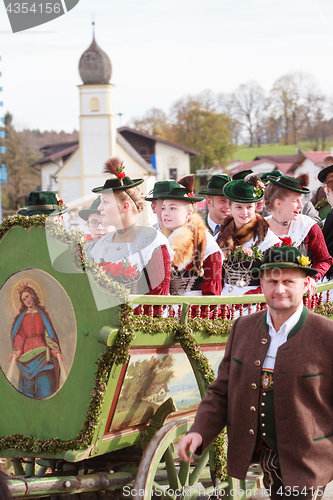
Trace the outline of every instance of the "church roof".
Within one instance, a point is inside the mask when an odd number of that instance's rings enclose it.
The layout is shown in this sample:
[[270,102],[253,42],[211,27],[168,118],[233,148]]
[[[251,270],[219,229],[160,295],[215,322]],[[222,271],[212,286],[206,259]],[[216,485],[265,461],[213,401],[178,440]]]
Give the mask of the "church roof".
[[[40,164],[44,164],[55,160],[59,158],[65,157],[76,151],[79,147],[79,141],[74,141],[72,142],[53,144],[45,146],[39,149],[44,155],[44,157],[33,164],[34,165]],[[150,174],[156,175],[156,170],[146,161],[144,159],[118,131],[117,134],[117,143],[127,152],[129,156],[145,170]]]
[[94,36],[90,46],[82,55],[79,62],[79,73],[84,84],[89,85],[108,84],[111,78],[112,69],[110,60],[108,56],[97,44]]
[[159,137],[128,127],[124,126],[117,129],[121,134],[124,132],[128,132],[134,135],[136,135],[144,137],[148,139],[150,139],[156,142],[160,142],[174,147],[182,150],[189,153],[190,156],[197,156],[201,154],[199,151],[193,149],[177,143],[163,139]]

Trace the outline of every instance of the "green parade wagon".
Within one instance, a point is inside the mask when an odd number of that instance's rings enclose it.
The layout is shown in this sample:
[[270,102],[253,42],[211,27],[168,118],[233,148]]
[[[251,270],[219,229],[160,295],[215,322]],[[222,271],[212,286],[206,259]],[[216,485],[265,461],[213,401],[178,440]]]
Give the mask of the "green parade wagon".
[[[210,297],[177,297],[129,296],[124,286],[108,279],[98,267],[85,259],[84,240],[73,233],[68,233],[42,216],[28,217],[14,216],[0,224],[0,289],[2,309],[1,328],[2,339],[0,385],[1,408],[0,419],[0,454],[13,474],[9,481],[13,497],[65,497],[79,495],[83,498],[104,494],[111,498],[166,498],[181,499],[208,498],[215,491],[220,497],[233,496],[242,499],[252,496],[259,483],[257,468],[249,470],[246,481],[238,481],[225,474],[225,441],[223,433],[208,450],[191,465],[178,461],[177,442],[190,428],[198,406],[207,386],[213,379],[223,355],[231,322],[225,317],[259,309],[264,301],[263,296],[242,297],[242,304],[235,305],[236,298]],[[18,358],[13,354],[18,350],[24,353]],[[326,284],[322,289],[329,290],[332,285]],[[133,315],[134,306],[139,314]]]

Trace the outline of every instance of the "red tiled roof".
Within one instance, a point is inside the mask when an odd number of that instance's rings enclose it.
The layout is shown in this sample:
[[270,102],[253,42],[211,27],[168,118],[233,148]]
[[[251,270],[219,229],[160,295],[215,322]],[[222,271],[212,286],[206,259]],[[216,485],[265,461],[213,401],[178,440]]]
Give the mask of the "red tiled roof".
[[323,167],[324,165],[324,158],[329,155],[330,155],[330,152],[321,151],[315,152],[317,151],[304,152],[302,151],[299,157],[291,166],[288,170],[289,173],[293,173],[296,169],[302,163],[307,159],[311,160],[312,161],[317,165]]
[[258,156],[253,160],[260,160],[265,159],[273,161],[275,163],[280,163],[278,164],[284,163],[288,163],[292,164],[298,159],[299,155],[300,154],[297,154],[293,155],[268,155]]
[[284,174],[286,174],[288,170],[289,170],[292,165],[292,163],[276,163],[277,169],[281,171]]
[[321,151],[319,152],[312,151],[310,152],[302,152],[302,154],[312,161],[317,165],[324,166],[324,158],[332,153],[328,152]]
[[262,159],[263,160],[258,160],[250,162],[247,162],[240,165],[238,165],[229,169],[229,175],[233,175],[244,170],[251,169],[256,166],[262,163],[271,163],[272,165],[276,165],[276,163],[275,163],[270,160]]

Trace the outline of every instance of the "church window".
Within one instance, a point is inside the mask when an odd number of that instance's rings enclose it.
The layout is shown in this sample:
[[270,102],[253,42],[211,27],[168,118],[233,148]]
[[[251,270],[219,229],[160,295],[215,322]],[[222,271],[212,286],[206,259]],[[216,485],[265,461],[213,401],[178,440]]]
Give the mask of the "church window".
[[90,101],[90,111],[92,112],[96,112],[100,111],[100,106],[99,99],[96,97],[92,97]]

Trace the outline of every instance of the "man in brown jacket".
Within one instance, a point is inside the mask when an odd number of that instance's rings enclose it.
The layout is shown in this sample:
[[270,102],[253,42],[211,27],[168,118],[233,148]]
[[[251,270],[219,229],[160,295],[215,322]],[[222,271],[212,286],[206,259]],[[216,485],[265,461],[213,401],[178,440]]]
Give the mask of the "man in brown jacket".
[[333,480],[333,321],[308,311],[303,305],[302,297],[309,287],[309,277],[315,275],[317,271],[308,267],[308,258],[301,255],[295,247],[271,247],[261,266],[261,285],[270,309],[255,314],[239,318],[233,325],[226,348],[225,355],[220,365],[217,378],[208,388],[206,397],[201,401],[192,430],[179,442],[179,455],[182,460],[192,462],[188,454],[204,451],[226,424],[228,433],[228,475],[243,480],[251,462],[260,460],[264,473],[264,483],[273,499],[296,496],[304,500],[321,495],[327,483]]

